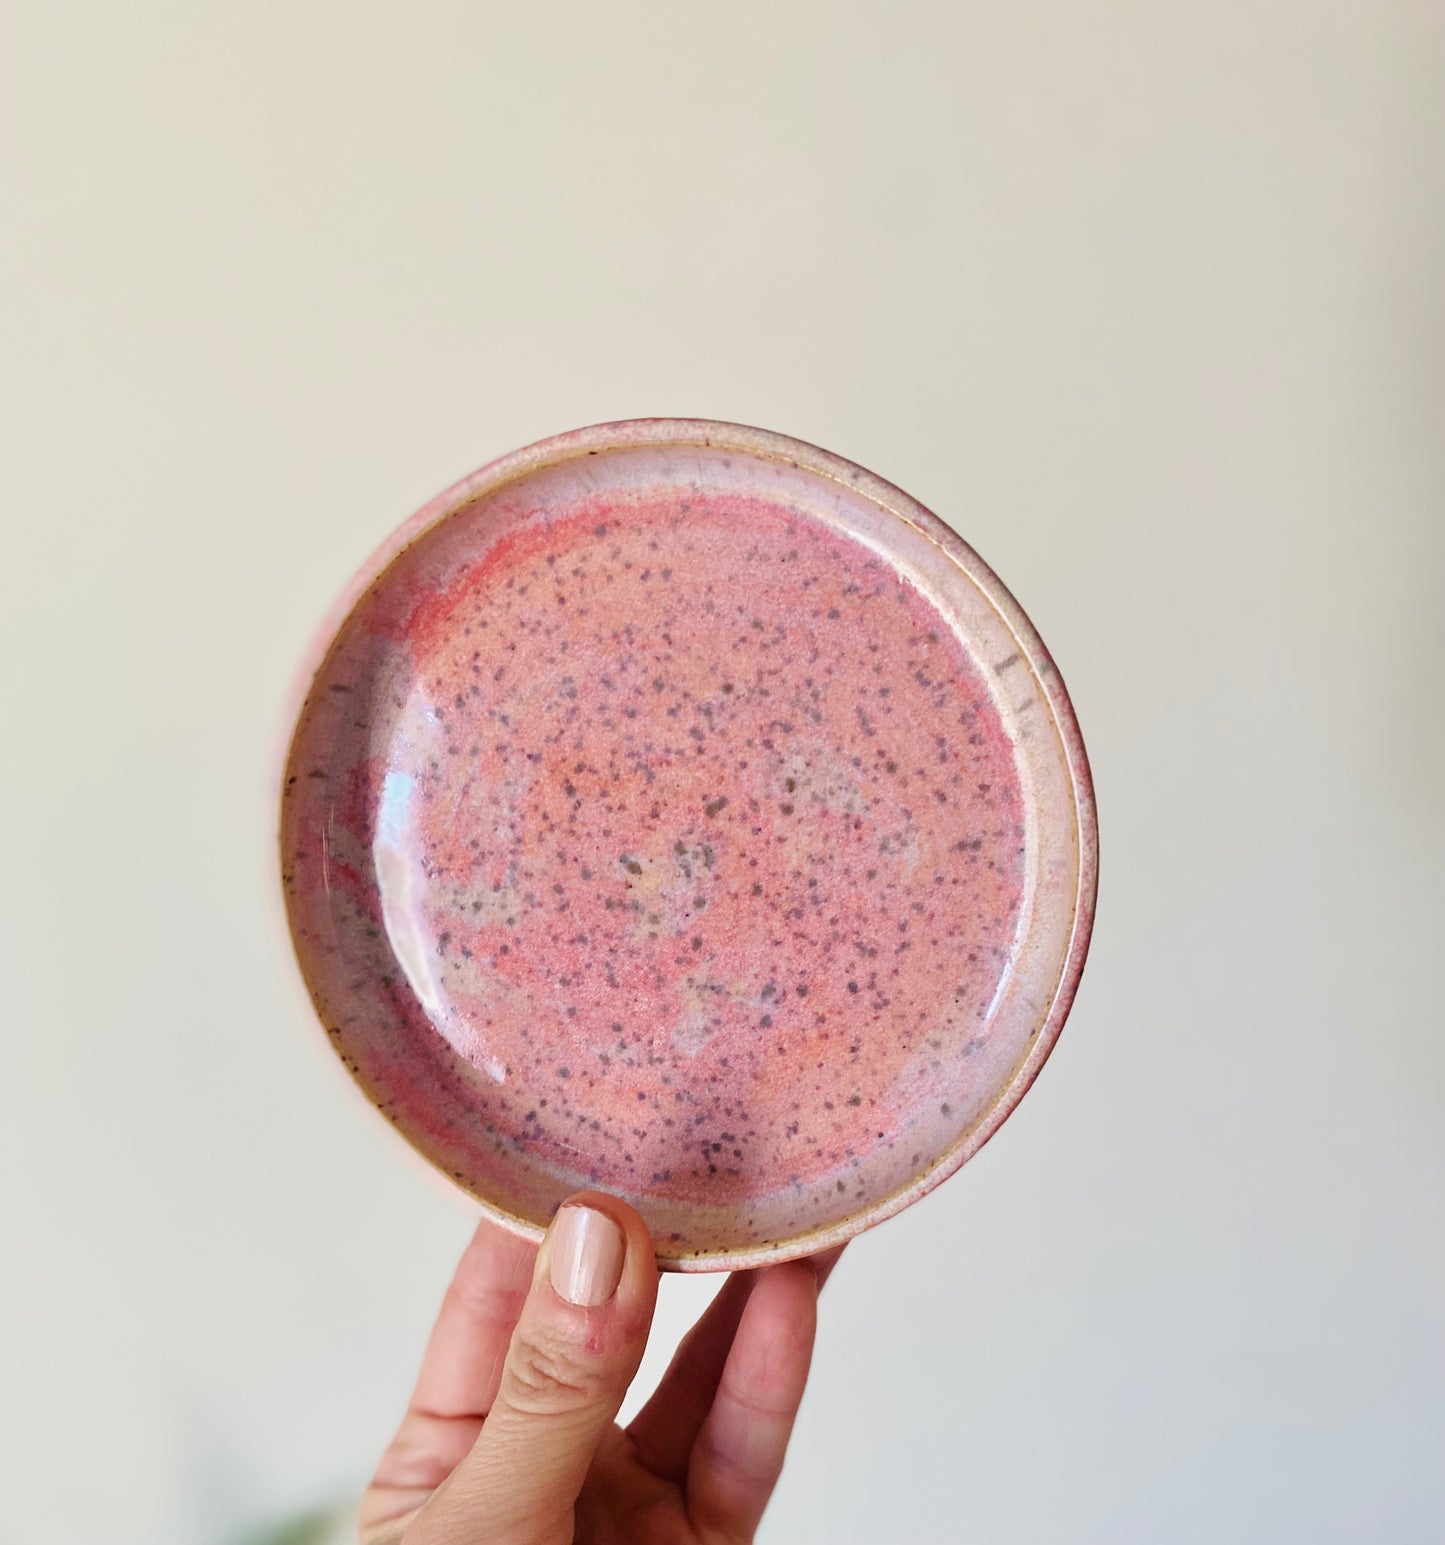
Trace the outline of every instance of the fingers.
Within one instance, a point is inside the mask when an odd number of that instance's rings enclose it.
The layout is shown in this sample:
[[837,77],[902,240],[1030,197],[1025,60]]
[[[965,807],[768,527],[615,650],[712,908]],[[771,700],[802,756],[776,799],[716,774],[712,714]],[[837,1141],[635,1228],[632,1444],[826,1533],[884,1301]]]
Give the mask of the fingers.
[[685,1479],[689,1454],[711,1406],[730,1348],[753,1287],[761,1273],[750,1271],[733,1273],[691,1330],[683,1338],[656,1389],[627,1429],[642,1463],[657,1476],[680,1484]]
[[378,1545],[398,1537],[403,1524],[441,1484],[472,1447],[484,1417],[496,1397],[508,1344],[524,1303],[537,1247],[483,1220],[463,1254],[430,1337],[409,1408],[363,1499],[360,1518],[362,1545]]
[[461,1259],[424,1354],[412,1402],[414,1408],[445,1417],[486,1414],[497,1394],[509,1341],[524,1305],[537,1253],[535,1244],[483,1221]]
[[657,1274],[652,1243],[640,1218],[631,1207],[599,1193],[582,1193],[560,1209],[537,1256],[530,1289],[510,1344],[497,1391],[485,1424],[472,1449],[420,1513],[406,1535],[408,1545],[433,1545],[484,1536],[490,1545],[559,1545],[572,1540],[574,1507],[598,1445],[613,1421],[642,1356],[655,1305]]
[[751,1540],[782,1470],[786,1449],[807,1379],[816,1327],[817,1277],[807,1262],[795,1262],[762,1270],[748,1297],[712,1403],[693,1447],[686,1480],[687,1509],[696,1531],[705,1537]]
[[[685,1479],[692,1447],[710,1410],[731,1347],[749,1297],[762,1271],[735,1272],[681,1343],[654,1393],[627,1429],[643,1464],[657,1476],[679,1483]],[[845,1248],[841,1246],[810,1259],[820,1292]]]

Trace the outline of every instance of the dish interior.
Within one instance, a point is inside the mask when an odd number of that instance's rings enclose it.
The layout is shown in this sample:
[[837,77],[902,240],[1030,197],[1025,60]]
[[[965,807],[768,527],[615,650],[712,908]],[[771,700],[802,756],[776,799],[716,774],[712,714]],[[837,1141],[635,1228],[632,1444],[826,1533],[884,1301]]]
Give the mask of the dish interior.
[[878,1207],[944,1162],[1005,1096],[1050,1004],[1067,945],[1073,805],[1041,683],[991,599],[940,541],[840,478],[732,448],[640,445],[562,458],[469,499],[424,530],[381,572],[345,620],[306,698],[287,768],[282,837],[292,934],[321,1020],[355,1080],[414,1147],[490,1207],[539,1228],[572,1190],[595,1185],[641,1209],[664,1255],[683,1261],[754,1250],[825,1231]]

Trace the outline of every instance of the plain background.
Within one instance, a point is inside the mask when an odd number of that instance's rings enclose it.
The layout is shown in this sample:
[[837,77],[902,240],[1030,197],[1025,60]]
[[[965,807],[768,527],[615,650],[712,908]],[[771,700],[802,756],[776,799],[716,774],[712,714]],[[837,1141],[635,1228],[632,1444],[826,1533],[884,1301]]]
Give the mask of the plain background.
[[[37,1545],[221,1545],[356,1492],[392,1426],[468,1221],[397,1165],[321,1064],[277,924],[269,783],[290,676],[338,588],[384,533],[440,487],[500,452],[579,423],[639,414],[702,414],[777,427],[862,461],[941,512],[1003,573],[1051,644],[1074,694],[1099,783],[1104,873],[1094,951],[1073,1019],[1040,1083],[994,1144],[940,1193],[856,1244],[826,1296],[815,1379],[765,1538],[780,1545],[1438,1542],[1445,1534],[1445,1111],[1438,967],[1442,919],[1445,141],[1445,17],[1433,0],[1206,0],[903,5],[92,4],[6,0],[0,32],[3,151],[3,759],[0,1375],[1,1540]],[[659,1356],[717,1284],[667,1283]]]

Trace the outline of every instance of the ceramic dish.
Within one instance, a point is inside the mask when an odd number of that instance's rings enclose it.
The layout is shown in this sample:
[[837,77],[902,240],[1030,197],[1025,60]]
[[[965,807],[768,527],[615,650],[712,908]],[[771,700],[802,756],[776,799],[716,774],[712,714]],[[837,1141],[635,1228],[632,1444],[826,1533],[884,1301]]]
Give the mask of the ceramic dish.
[[948,527],[899,490],[834,455],[770,432],[704,421],[645,420],[596,426],[536,444],[483,468],[422,509],[376,554],[346,594],[310,673],[283,775],[281,860],[290,928],[306,985],[333,1048],[370,1102],[414,1148],[502,1223],[534,1238],[573,1189],[597,1186],[631,1200],[649,1222],[664,1266],[729,1269],[822,1250],[895,1213],[953,1172],[997,1130],[1047,1058],[1068,1012],[1087,949],[1095,893],[1096,833],[1088,764],[1065,689],[1035,630],[997,578]]

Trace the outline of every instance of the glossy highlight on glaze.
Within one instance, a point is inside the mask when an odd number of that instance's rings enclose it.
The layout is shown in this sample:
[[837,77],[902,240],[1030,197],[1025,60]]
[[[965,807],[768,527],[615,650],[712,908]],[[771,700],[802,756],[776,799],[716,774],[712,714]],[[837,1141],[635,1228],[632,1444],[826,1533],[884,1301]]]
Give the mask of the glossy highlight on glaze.
[[953,618],[876,543],[758,477],[658,478],[656,465],[619,463],[616,478],[573,475],[463,506],[403,550],[351,610],[314,683],[293,747],[282,833],[294,935],[313,995],[344,1061],[383,1112],[460,1182],[510,1215],[540,1223],[570,1188],[595,1185],[633,1200],[677,1253],[744,1248],[858,1213],[907,1182],[987,1107],[1019,1060],[1020,1045],[993,1042],[1037,890],[1027,783],[997,681],[1021,661],[979,662]]

